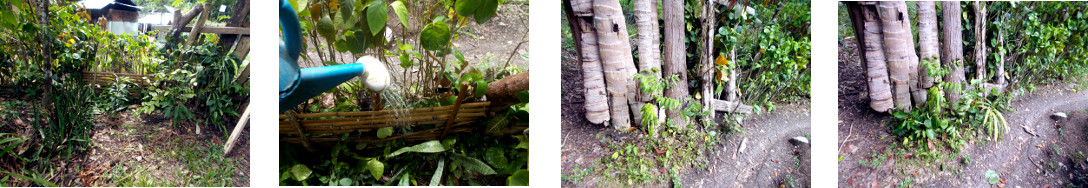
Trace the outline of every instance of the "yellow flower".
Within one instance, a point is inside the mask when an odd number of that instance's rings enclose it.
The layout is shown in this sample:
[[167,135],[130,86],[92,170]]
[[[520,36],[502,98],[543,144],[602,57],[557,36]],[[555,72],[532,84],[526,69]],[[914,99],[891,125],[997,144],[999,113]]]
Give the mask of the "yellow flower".
[[69,45],[72,45],[76,42],[72,39],[69,39],[68,42]]

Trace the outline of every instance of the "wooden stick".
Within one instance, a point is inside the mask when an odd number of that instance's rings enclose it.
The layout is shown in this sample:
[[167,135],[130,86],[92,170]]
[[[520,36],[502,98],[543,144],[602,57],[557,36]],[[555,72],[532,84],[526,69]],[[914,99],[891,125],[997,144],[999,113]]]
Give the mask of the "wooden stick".
[[305,130],[299,125],[297,117],[296,119],[293,111],[288,111],[288,116],[298,134],[298,138],[302,141],[301,142],[307,150],[312,152],[314,150],[311,146],[305,135]]
[[[193,26],[192,30],[185,45],[188,46],[192,46],[193,44],[197,39],[200,35],[201,30],[205,22],[206,21],[210,11],[202,11],[201,15],[197,21]],[[205,4],[204,7],[206,8],[210,7],[209,4]]]
[[249,115],[250,117],[250,111],[247,107],[242,116],[241,115],[239,121],[236,125],[225,145],[225,150],[223,155],[229,154],[238,138],[241,134],[242,130],[248,125]]
[[[415,113],[398,115],[396,114],[388,114],[372,116],[357,116],[327,119],[307,120],[303,120],[302,124],[324,123],[335,122],[359,122],[363,121],[374,122],[383,122],[387,121],[400,122],[404,122],[413,121],[407,118],[432,118],[431,120],[438,118],[443,118],[448,117],[448,111],[438,111],[434,112]],[[481,113],[487,110],[483,108],[478,108],[476,109],[465,109],[464,112],[471,113]],[[286,120],[281,120],[279,125],[287,125]],[[429,119],[422,119],[427,120]]]
[[450,113],[448,121],[446,121],[444,130],[441,135],[440,139],[444,139],[449,131],[450,128],[456,119],[458,111],[460,110],[460,107],[466,97],[468,84],[468,82],[462,82],[458,95],[458,97],[454,105],[453,109]]

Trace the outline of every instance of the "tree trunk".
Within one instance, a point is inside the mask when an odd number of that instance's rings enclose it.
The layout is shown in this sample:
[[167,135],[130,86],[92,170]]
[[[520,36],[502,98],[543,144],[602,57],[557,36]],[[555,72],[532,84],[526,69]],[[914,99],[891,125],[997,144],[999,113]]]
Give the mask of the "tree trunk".
[[[997,84],[1004,85],[1006,84],[1006,79],[1004,75],[1004,67],[1006,51],[999,48],[998,62],[996,65],[996,71],[994,76]],[[1000,27],[996,27],[998,28],[998,44],[1004,45],[1004,31]],[[1002,19],[1002,23],[1004,23],[1004,19]]]
[[965,81],[963,65],[962,39],[961,26],[961,9],[958,2],[947,2],[942,3],[942,44],[942,64],[946,67],[951,67],[950,73],[945,76],[944,80],[951,84],[952,88],[945,89],[947,100],[949,102],[957,102],[961,97],[962,85]]
[[920,50],[919,55],[922,63],[920,63],[918,72],[919,76],[919,84],[920,88],[927,89],[932,87],[936,82],[935,78],[929,75],[929,71],[925,65],[926,63],[935,64],[940,62],[938,34],[935,3],[931,1],[917,1],[918,30],[919,46]]
[[610,116],[608,100],[605,89],[604,74],[598,51],[596,32],[592,24],[593,20],[592,0],[572,0],[567,3],[574,14],[570,16],[576,19],[569,19],[576,39],[579,38],[582,40],[576,40],[578,43],[583,72],[583,79],[585,90],[585,101],[586,117],[589,122],[596,124],[604,123],[610,120]]
[[629,83],[635,73],[630,43],[629,37],[624,16],[618,0],[594,0],[593,4],[594,18],[598,40],[598,46],[601,60],[604,70],[606,90],[610,98],[611,104],[612,126],[617,129],[625,129],[630,127],[630,121],[629,102],[628,98],[629,92]]
[[[665,96],[679,101],[683,104],[685,99],[688,95],[688,89],[686,72],[687,70],[685,58],[686,54],[685,37],[684,6],[684,1],[667,0],[662,2],[662,7],[664,22],[664,43],[665,57],[663,75],[667,81],[672,76],[677,76],[678,80],[670,80],[671,87],[665,90]],[[666,109],[667,116],[679,125],[688,124],[682,116],[680,107],[676,109]]]
[[982,82],[986,82],[986,44],[985,40],[986,32],[986,6],[984,2],[975,1],[974,6],[976,11],[975,28],[975,34],[976,38],[975,49],[976,73],[976,79]]
[[860,47],[864,50],[860,51],[861,60],[866,65],[866,72],[870,101],[870,107],[879,112],[886,112],[893,106],[893,102],[888,74],[887,65],[885,61],[884,44],[881,23],[878,19],[874,2],[846,2]]
[[[714,106],[713,83],[714,74],[713,70],[715,53],[714,52],[714,31],[717,30],[716,21],[718,17],[716,11],[717,9],[713,1],[703,1],[702,17],[704,22],[702,29],[702,51],[702,55],[700,59],[701,68],[699,72],[701,76],[701,100],[703,111],[709,111]],[[704,117],[704,120],[714,119],[713,113],[710,117]]]
[[905,2],[900,1],[896,2],[889,1],[879,2],[878,11],[882,25],[882,29],[884,36],[884,48],[891,80],[893,92],[893,99],[897,108],[908,111],[911,109],[911,101],[912,95],[916,98],[920,98],[924,99],[924,95],[919,97],[916,93],[924,93],[925,91],[913,86],[917,86],[917,59],[910,27],[910,21]]
[[[661,79],[661,65],[660,38],[657,11],[657,0],[634,0],[633,6],[638,34],[637,40],[639,56],[639,63],[638,68],[643,75]],[[639,92],[638,99],[642,102],[648,102],[653,99],[653,95],[660,95],[663,93],[659,91],[653,93],[643,92]],[[664,116],[658,116],[658,122],[663,124]],[[632,105],[632,108],[641,108],[642,105]],[[652,111],[657,112],[659,107],[655,106]],[[635,119],[640,119],[641,115],[637,115]],[[640,109],[636,109],[638,113],[641,113]]]

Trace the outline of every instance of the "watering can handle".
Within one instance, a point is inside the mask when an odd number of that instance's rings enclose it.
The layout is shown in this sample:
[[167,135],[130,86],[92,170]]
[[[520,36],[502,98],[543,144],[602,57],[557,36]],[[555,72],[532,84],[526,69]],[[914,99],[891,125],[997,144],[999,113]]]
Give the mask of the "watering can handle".
[[285,0],[280,0],[279,19],[283,35],[283,44],[281,47],[285,48],[288,57],[293,60],[297,60],[300,54],[301,38],[300,23],[297,15],[290,3]]

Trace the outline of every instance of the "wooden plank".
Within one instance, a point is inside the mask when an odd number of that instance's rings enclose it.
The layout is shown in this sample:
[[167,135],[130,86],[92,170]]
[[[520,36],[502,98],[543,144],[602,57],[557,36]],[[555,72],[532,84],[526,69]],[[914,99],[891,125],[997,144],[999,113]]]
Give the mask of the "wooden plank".
[[[199,37],[204,24],[208,18],[209,14],[210,11],[203,11],[199,17],[196,23],[194,23],[193,27],[190,32],[190,34],[185,45],[187,46],[191,46]],[[205,9],[209,8],[209,4],[204,4]]]
[[[212,26],[204,26],[201,31],[203,33],[228,34],[232,34],[249,35],[250,27],[234,27]],[[168,25],[155,25],[151,26],[151,30],[158,31],[169,31],[172,26]],[[181,32],[190,32],[193,28],[190,26],[185,26],[187,27],[181,28]]]
[[250,66],[248,65],[247,64],[244,68],[234,80],[235,83],[242,85],[249,81],[250,75]]
[[236,47],[235,48],[234,53],[239,60],[243,60],[244,62],[246,55],[247,57],[250,50],[250,39],[249,35],[244,35],[237,43]]
[[[248,26],[249,22],[248,21],[250,5],[249,0],[238,0],[233,6],[232,13],[229,20],[225,23],[227,27],[233,27]],[[232,34],[220,34],[220,40],[218,44],[221,53],[225,53],[231,49],[241,36]],[[244,59],[243,57],[238,59]]]
[[728,112],[748,114],[751,114],[752,110],[752,107],[747,105],[742,104],[739,102],[735,102],[715,99],[712,103],[715,105],[713,107],[715,111]]
[[227,155],[231,151],[237,140],[240,136],[243,129],[248,125],[248,121],[250,116],[250,111],[247,107],[244,113],[240,117],[239,121],[235,127],[226,143],[223,155]]

